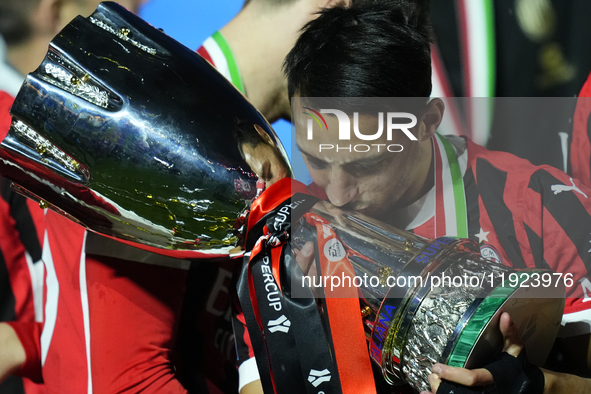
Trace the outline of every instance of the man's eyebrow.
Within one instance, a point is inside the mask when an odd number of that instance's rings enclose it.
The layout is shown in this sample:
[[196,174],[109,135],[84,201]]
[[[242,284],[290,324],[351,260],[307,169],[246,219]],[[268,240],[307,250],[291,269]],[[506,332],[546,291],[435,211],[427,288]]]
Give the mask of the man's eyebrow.
[[[296,146],[299,151],[303,154],[309,157],[311,157],[315,159],[318,159],[309,153],[303,150],[300,145],[296,142]],[[318,160],[320,160],[319,158]]]
[[373,165],[376,165],[380,163],[385,159],[387,158],[387,155],[383,154],[382,155],[369,157],[370,158],[363,158],[356,160],[343,164],[343,166],[347,167],[354,166],[358,166],[369,167]]

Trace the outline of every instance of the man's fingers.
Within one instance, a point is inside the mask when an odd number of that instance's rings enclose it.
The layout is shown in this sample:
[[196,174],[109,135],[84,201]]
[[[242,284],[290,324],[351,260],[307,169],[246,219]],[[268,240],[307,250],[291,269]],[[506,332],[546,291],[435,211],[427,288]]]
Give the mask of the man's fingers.
[[522,350],[524,346],[520,338],[519,333],[517,327],[513,322],[507,312],[505,312],[501,315],[500,324],[500,329],[504,339],[504,344],[503,351],[506,352],[512,356],[517,357]]
[[311,264],[314,260],[314,244],[311,242],[307,242],[302,248],[299,252],[295,251],[296,261],[300,267],[305,276],[309,273]]
[[[466,386],[485,386],[494,383],[494,378],[490,371],[484,368],[471,370],[440,364],[433,365],[433,375],[429,375],[429,381],[431,385],[432,391],[435,394],[440,384],[442,379],[460,384]],[[517,357],[523,348],[523,344],[519,336],[518,330],[516,326],[512,321],[509,314],[505,312],[501,316],[499,326],[504,342],[504,346],[503,351],[508,353],[510,356]],[[432,380],[431,376],[437,377]]]
[[440,364],[435,364],[433,367],[433,371],[438,377],[467,386],[484,386],[493,383],[493,376],[489,371],[483,368],[471,370]]
[[431,388],[431,393],[426,392],[428,393],[426,394],[436,393],[438,389],[440,384],[441,384],[441,380],[439,376],[435,374],[431,374],[428,376],[428,380]]
[[431,374],[428,376],[428,380],[431,388],[431,391],[423,391],[419,394],[434,394],[437,392],[438,388],[441,383],[441,379],[435,374]]

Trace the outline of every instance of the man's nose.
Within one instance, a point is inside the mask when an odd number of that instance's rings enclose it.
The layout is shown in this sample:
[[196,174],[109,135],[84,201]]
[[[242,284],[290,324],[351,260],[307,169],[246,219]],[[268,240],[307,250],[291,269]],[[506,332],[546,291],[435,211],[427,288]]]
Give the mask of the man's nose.
[[337,167],[331,170],[329,181],[326,191],[327,196],[330,202],[336,206],[343,206],[352,201],[358,194],[358,189],[356,179],[351,175]]

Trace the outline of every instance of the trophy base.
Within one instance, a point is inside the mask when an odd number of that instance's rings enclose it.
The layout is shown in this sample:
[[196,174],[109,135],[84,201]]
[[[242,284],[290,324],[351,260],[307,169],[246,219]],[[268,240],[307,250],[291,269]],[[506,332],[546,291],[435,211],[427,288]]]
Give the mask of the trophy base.
[[[498,355],[503,349],[503,338],[499,329],[500,316],[504,312],[508,312],[517,328],[527,351],[528,360],[539,367],[545,363],[560,328],[562,315],[564,308],[564,299],[560,288],[519,287],[509,299],[505,299],[496,310],[486,325],[478,330],[473,331],[466,327],[453,352],[445,363],[452,366],[459,366],[471,369],[482,367],[491,361],[491,355]],[[469,351],[462,350],[470,347]]]
[[[429,390],[428,376],[432,371],[433,364],[442,363],[457,367],[480,368],[493,361],[503,349],[503,339],[498,325],[503,312],[508,312],[519,330],[520,335],[527,349],[529,361],[542,366],[550,351],[559,329],[564,306],[564,287],[562,282],[555,286],[544,287],[540,280],[543,275],[551,275],[551,271],[535,269],[517,271],[491,262],[474,252],[468,240],[449,241],[445,239],[434,240],[440,248],[439,253],[434,253],[430,263],[423,267],[421,277],[440,279],[430,282],[438,285],[416,286],[407,292],[402,301],[395,302],[390,298],[386,298],[380,307],[372,333],[370,352],[374,360],[380,361],[385,380],[392,385],[407,383],[419,392]],[[407,270],[421,262],[416,258],[403,268],[402,275]],[[399,296],[398,292],[393,289],[393,295]]]

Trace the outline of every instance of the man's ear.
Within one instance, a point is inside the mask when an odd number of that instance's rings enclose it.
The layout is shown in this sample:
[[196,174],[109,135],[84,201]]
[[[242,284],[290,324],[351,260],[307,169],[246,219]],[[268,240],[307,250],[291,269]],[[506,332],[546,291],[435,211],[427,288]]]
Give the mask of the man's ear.
[[422,117],[422,122],[424,126],[420,128],[419,140],[423,141],[432,138],[435,134],[442,120],[445,109],[444,103],[440,98],[435,98],[430,100]]
[[254,127],[258,133],[268,145],[275,146],[275,144],[271,138],[264,130],[262,127],[256,124],[255,123]]
[[40,32],[51,36],[52,37],[59,32],[59,30],[63,27],[60,23],[60,14],[63,4],[63,0],[40,0],[37,6],[31,16],[32,26]]

